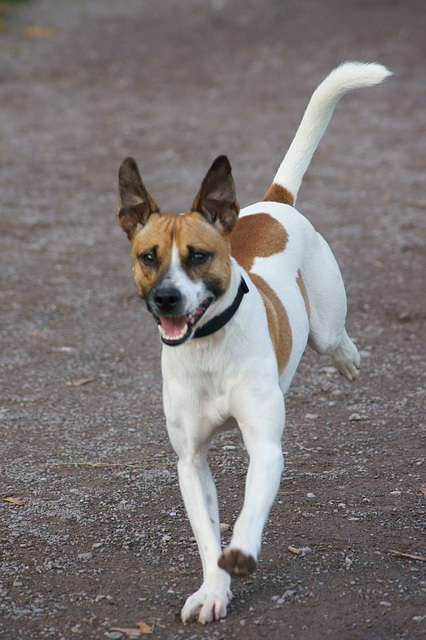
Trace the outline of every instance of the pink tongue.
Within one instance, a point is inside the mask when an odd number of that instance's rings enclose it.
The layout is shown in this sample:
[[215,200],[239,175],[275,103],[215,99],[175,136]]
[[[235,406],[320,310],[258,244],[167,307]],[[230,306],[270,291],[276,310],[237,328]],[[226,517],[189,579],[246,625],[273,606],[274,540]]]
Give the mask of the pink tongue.
[[165,335],[172,338],[181,335],[186,325],[186,316],[182,316],[180,317],[160,317],[161,326],[165,333]]

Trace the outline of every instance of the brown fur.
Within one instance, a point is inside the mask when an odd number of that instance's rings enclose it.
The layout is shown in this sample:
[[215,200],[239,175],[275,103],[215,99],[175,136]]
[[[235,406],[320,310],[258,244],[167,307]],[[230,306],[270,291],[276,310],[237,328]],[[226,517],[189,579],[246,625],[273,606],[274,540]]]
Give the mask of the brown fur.
[[231,251],[232,255],[243,268],[249,273],[256,257],[268,257],[281,252],[285,249],[288,239],[288,234],[281,224],[274,218],[266,213],[260,213],[240,218],[230,237],[231,243]]
[[298,271],[298,275],[296,279],[296,281],[298,285],[302,295],[308,317],[309,320],[310,318],[310,307],[308,295],[306,287],[302,278],[301,272],[299,268]]
[[[131,239],[134,263],[133,270],[134,279],[140,295],[146,297],[158,279],[165,274],[170,265],[173,241],[175,241],[183,265],[189,254],[188,247],[214,252],[212,259],[192,271],[194,277],[213,280],[220,283],[223,290],[228,287],[231,273],[229,256],[230,250],[229,237],[228,233],[221,233],[198,212],[190,212],[183,215],[163,214],[153,213],[145,226],[135,233]],[[139,258],[140,254],[155,249],[157,261],[156,267],[144,265]]]
[[278,369],[281,375],[289,359],[292,346],[292,337],[290,325],[286,311],[280,300],[271,287],[259,276],[251,271],[256,257],[269,257],[285,250],[288,239],[287,231],[276,219],[266,213],[259,213],[240,218],[230,237],[232,255],[237,261],[249,274],[251,279],[260,292],[266,308],[269,331],[277,359]]
[[250,278],[260,292],[265,305],[267,316],[269,331],[277,360],[279,374],[281,374],[287,364],[290,357],[292,346],[292,335],[289,320],[285,309],[277,295],[273,290],[261,277],[254,273],[250,273]]
[[262,201],[271,201],[286,204],[293,206],[294,204],[294,197],[291,192],[284,187],[278,184],[273,183],[269,188],[264,197]]

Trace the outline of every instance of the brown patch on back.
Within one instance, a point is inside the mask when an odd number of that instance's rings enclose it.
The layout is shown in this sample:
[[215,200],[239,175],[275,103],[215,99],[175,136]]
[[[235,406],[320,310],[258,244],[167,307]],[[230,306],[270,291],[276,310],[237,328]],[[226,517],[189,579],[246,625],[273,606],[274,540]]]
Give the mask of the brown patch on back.
[[250,272],[256,257],[269,257],[284,250],[288,240],[288,236],[287,232],[281,224],[274,218],[266,213],[259,213],[244,217],[239,219],[230,237],[231,245],[231,254],[246,271]]
[[282,373],[289,360],[292,347],[292,335],[289,321],[287,313],[285,309],[277,295],[269,285],[258,275],[254,273],[250,273],[250,278],[260,293],[265,305],[267,316],[269,332],[276,356],[279,374]]
[[293,206],[294,204],[294,197],[291,192],[284,187],[274,182],[269,188],[264,197],[262,201],[271,201],[286,204]]
[[296,281],[298,285],[302,295],[308,317],[309,320],[310,318],[310,307],[308,295],[306,287],[302,278],[302,277],[300,269],[298,269]]

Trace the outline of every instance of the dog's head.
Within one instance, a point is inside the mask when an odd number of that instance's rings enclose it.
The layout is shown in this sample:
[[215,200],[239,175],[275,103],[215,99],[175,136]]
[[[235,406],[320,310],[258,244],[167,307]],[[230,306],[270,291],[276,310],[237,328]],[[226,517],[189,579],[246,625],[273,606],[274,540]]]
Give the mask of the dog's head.
[[120,208],[118,214],[119,222],[131,242],[134,261],[133,274],[138,291],[157,321],[163,342],[169,345],[178,345],[187,341],[206,312],[228,290],[231,274],[230,245],[229,236],[237,221],[239,210],[229,161],[224,155],[216,159],[204,178],[200,190],[195,199],[191,211],[182,215],[175,215],[161,212],[144,187],[135,160],[128,157],[119,169],[119,182]]

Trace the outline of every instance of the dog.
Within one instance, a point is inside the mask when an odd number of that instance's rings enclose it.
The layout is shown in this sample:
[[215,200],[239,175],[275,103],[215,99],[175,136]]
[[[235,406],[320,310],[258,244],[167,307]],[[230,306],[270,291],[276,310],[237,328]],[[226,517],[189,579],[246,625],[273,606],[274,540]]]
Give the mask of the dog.
[[[284,396],[307,344],[321,355],[330,355],[335,368],[350,382],[357,378],[361,356],[345,330],[346,296],[340,270],[328,244],[294,207],[300,184],[339,99],[350,90],[380,83],[391,73],[382,65],[348,62],[335,69],[314,92],[292,143],[262,201],[239,210],[230,164],[226,156],[218,156],[207,173],[190,211],[180,215],[162,213],[144,187],[134,158],[126,158],[119,171],[119,222],[131,242],[134,280],[140,295],[157,322],[162,344],[163,401],[169,437],[178,457],[178,473],[181,492],[202,560],[203,582],[200,588],[186,600],[181,613],[183,623],[196,619],[202,624],[225,617],[232,594],[230,589],[231,577],[247,576],[256,570],[263,529],[278,489],[284,465],[281,443],[285,420]],[[229,545],[222,551],[216,487],[206,457],[214,434],[238,426],[250,459],[242,509],[237,519]]]

